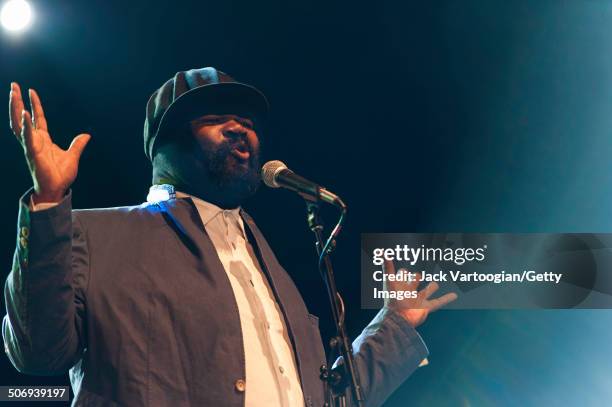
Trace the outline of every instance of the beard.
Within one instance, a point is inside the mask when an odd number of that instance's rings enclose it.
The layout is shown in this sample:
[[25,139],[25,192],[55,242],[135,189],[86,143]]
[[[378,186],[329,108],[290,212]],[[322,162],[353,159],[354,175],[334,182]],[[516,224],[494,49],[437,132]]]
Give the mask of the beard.
[[248,160],[243,161],[234,156],[231,152],[237,143],[231,142],[226,142],[214,149],[199,150],[203,153],[202,160],[212,186],[217,190],[218,198],[225,206],[231,207],[235,207],[239,205],[245,200],[255,194],[259,187],[261,179],[261,172],[260,151],[252,148],[248,143],[246,144],[249,154]]

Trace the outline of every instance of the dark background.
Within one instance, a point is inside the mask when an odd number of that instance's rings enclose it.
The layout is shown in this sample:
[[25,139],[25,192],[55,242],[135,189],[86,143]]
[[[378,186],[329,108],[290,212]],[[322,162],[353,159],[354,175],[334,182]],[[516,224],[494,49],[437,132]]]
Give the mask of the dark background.
[[[612,150],[612,1],[375,1],[224,1],[220,2],[86,1],[32,1],[36,17],[31,29],[17,36],[0,33],[0,84],[8,94],[11,80],[40,91],[52,137],[66,147],[74,135],[87,130],[93,137],[82,158],[78,179],[73,187],[75,208],[127,205],[143,202],[150,183],[150,165],[143,154],[142,137],[145,104],[150,94],[176,71],[212,65],[264,90],[272,104],[273,126],[263,137],[267,159],[282,159],[293,169],[341,194],[351,210],[334,259],[339,287],[348,303],[350,333],[355,336],[375,313],[359,309],[359,238],[365,232],[607,232],[611,231],[612,181],[609,169]],[[439,311],[419,329],[431,352],[429,367],[419,369],[389,400],[386,406],[606,405],[612,397],[611,367],[612,313],[608,311],[551,310],[547,311]],[[303,202],[288,192],[262,190],[247,206],[301,289],[311,312],[321,316],[324,338],[331,334],[328,311],[316,266],[312,236],[305,223]],[[7,275],[14,249],[18,198],[31,184],[22,154],[5,121],[0,146],[3,197],[0,201],[0,261]],[[0,356],[0,385],[67,383],[67,378],[30,377],[16,373],[6,357]],[[325,215],[331,224],[333,212]]]

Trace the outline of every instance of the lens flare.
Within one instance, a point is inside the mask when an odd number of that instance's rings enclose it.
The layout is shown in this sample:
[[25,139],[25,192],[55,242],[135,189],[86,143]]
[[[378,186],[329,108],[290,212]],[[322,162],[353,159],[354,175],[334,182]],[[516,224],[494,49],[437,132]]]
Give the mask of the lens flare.
[[28,27],[32,19],[32,11],[30,5],[24,0],[10,0],[4,4],[0,12],[0,22],[5,29],[9,31],[20,31]]

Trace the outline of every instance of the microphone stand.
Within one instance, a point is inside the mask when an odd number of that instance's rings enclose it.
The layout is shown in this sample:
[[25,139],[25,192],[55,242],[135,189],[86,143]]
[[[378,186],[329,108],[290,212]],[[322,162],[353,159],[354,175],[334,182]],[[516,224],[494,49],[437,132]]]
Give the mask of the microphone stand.
[[[342,209],[342,215],[339,222],[332,232],[327,242],[323,241],[322,235],[323,227],[319,214],[319,205],[317,201],[306,195],[302,195],[306,201],[307,211],[307,218],[309,227],[316,237],[316,246],[319,257],[319,270],[326,287],[336,329],[336,335],[331,338],[329,342],[331,350],[327,365],[322,365],[320,369],[320,378],[324,382],[326,391],[326,400],[325,407],[347,407],[347,387],[351,387],[351,392],[357,406],[363,406],[364,402],[358,374],[355,367],[351,343],[345,330],[345,310],[343,300],[337,290],[331,260],[329,255],[335,246],[335,239],[339,233],[347,210],[346,205],[339,199],[339,203]],[[333,369],[331,367],[333,354],[340,354],[343,358],[343,364]]]

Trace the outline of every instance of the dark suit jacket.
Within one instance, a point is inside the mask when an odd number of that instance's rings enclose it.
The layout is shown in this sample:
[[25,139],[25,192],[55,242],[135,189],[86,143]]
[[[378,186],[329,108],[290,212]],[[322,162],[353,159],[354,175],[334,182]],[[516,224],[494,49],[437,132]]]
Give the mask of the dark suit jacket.
[[[188,198],[130,207],[72,211],[70,194],[56,207],[32,213],[28,208],[29,192],[21,199],[18,223],[18,242],[12,269],[5,283],[6,314],[2,327],[5,349],[13,365],[21,372],[38,375],[62,374],[69,370],[76,406],[244,406],[245,359],[239,314],[231,286],[213,245],[205,231],[192,200]],[[368,405],[379,405],[407,377],[427,355],[427,350],[416,331],[394,312],[382,311],[354,342],[355,361]],[[319,368],[326,360],[316,317],[309,314],[300,294],[251,218],[242,211],[242,217],[284,317],[295,354],[306,406],[321,406],[324,402],[324,390],[319,378]]]

